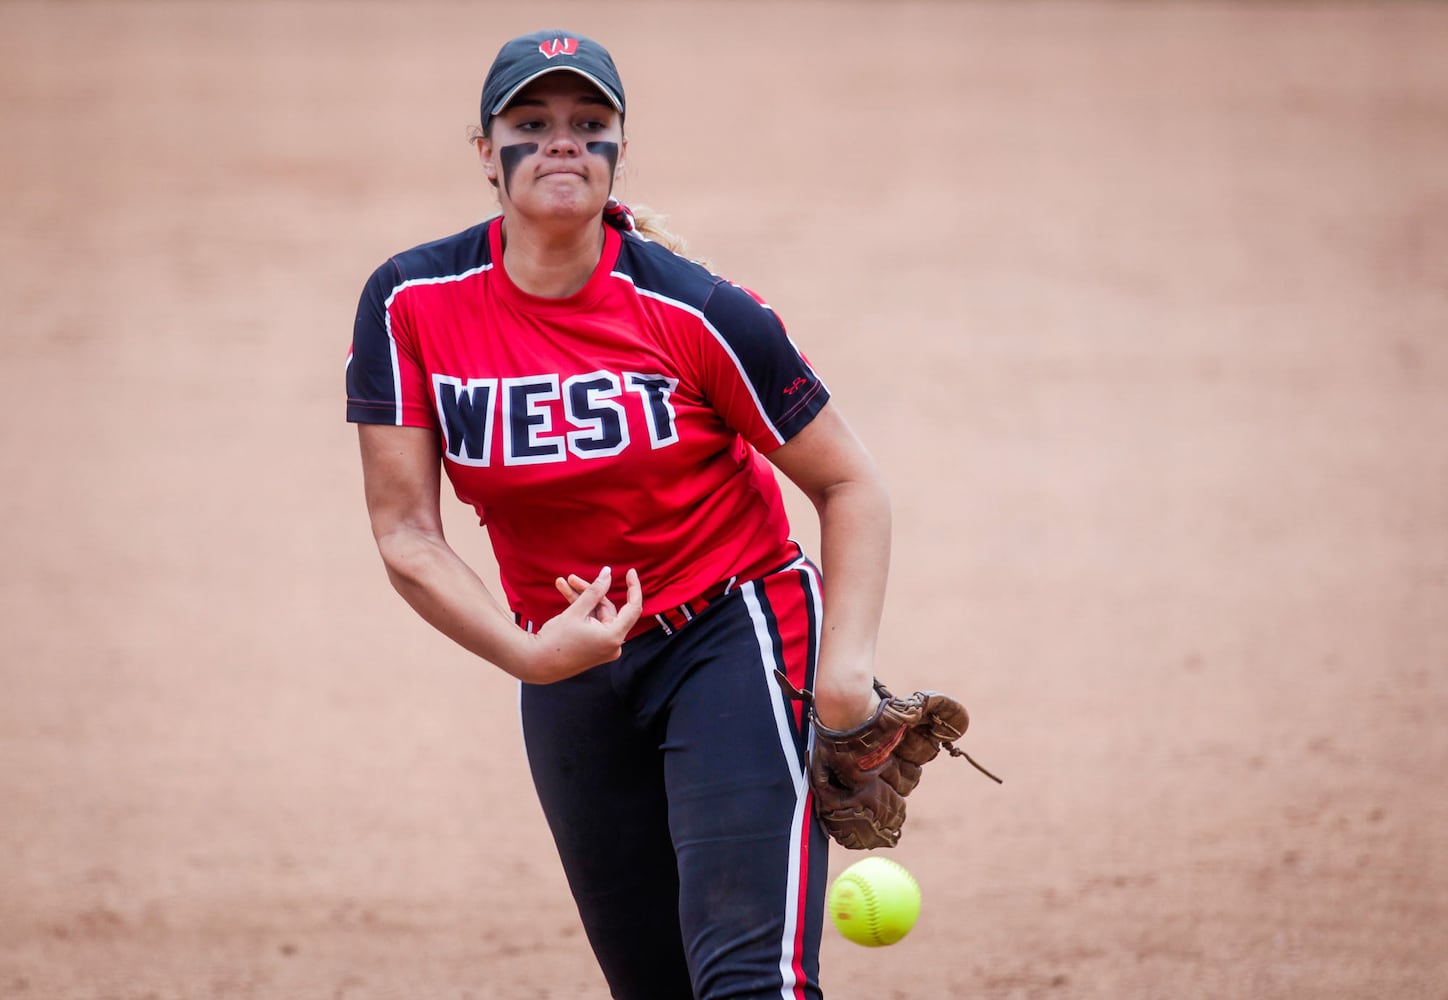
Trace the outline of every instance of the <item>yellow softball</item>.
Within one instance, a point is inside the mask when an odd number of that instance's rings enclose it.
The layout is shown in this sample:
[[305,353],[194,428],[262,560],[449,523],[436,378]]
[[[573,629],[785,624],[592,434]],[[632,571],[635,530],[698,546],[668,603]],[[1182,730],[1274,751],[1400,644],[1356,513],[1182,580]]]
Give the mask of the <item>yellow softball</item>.
[[895,861],[879,856],[869,856],[847,867],[831,885],[827,898],[827,907],[833,923],[844,937],[855,943],[872,947],[891,945],[902,939],[912,928],[918,916],[921,904],[921,893],[918,884],[909,871]]

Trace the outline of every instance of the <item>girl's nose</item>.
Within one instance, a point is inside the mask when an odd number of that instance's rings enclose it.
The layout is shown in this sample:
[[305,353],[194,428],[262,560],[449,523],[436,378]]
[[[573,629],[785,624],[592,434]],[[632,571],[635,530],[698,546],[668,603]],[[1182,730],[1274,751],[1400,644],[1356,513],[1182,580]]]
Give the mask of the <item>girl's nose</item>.
[[545,146],[546,152],[551,155],[577,155],[580,150],[577,140],[565,129],[555,129],[549,136]]

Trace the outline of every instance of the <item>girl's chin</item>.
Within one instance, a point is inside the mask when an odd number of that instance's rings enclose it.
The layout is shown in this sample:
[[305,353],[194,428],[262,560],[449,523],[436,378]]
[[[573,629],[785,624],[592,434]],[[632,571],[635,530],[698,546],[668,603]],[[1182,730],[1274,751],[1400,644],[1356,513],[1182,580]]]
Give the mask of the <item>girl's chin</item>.
[[586,191],[557,191],[545,193],[540,197],[517,201],[514,206],[524,214],[535,217],[559,219],[574,218],[584,219],[601,214],[606,204],[607,195],[598,196]]

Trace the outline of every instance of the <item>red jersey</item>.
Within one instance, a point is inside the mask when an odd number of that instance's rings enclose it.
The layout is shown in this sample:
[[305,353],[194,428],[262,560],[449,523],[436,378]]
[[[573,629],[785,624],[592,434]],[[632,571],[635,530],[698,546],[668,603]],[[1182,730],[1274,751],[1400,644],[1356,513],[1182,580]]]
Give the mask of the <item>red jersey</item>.
[[500,221],[495,219],[395,256],[375,271],[362,292],[347,369],[347,420],[431,428],[439,434],[444,468],[459,498],[473,506],[490,537],[509,605],[524,620],[540,624],[566,607],[552,580],[572,572],[591,580],[604,564],[615,568],[614,603],[623,601],[623,570],[637,568],[648,615],[683,603],[734,577],[747,581],[796,556],[773,467],[762,457],[807,425],[828,401],[829,392],[786,333],[775,313],[753,294],[658,245],[606,226],[602,259],[583,289],[561,300],[529,295],[513,284],[502,267]]

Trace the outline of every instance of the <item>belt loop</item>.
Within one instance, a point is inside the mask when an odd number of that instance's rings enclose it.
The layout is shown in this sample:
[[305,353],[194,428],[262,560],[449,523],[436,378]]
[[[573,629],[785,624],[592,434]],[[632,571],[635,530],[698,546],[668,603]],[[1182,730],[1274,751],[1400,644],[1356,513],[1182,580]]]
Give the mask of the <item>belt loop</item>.
[[726,582],[718,584],[691,600],[666,609],[653,615],[658,628],[667,636],[672,636],[686,625],[710,605],[732,591],[738,579],[736,574]]

